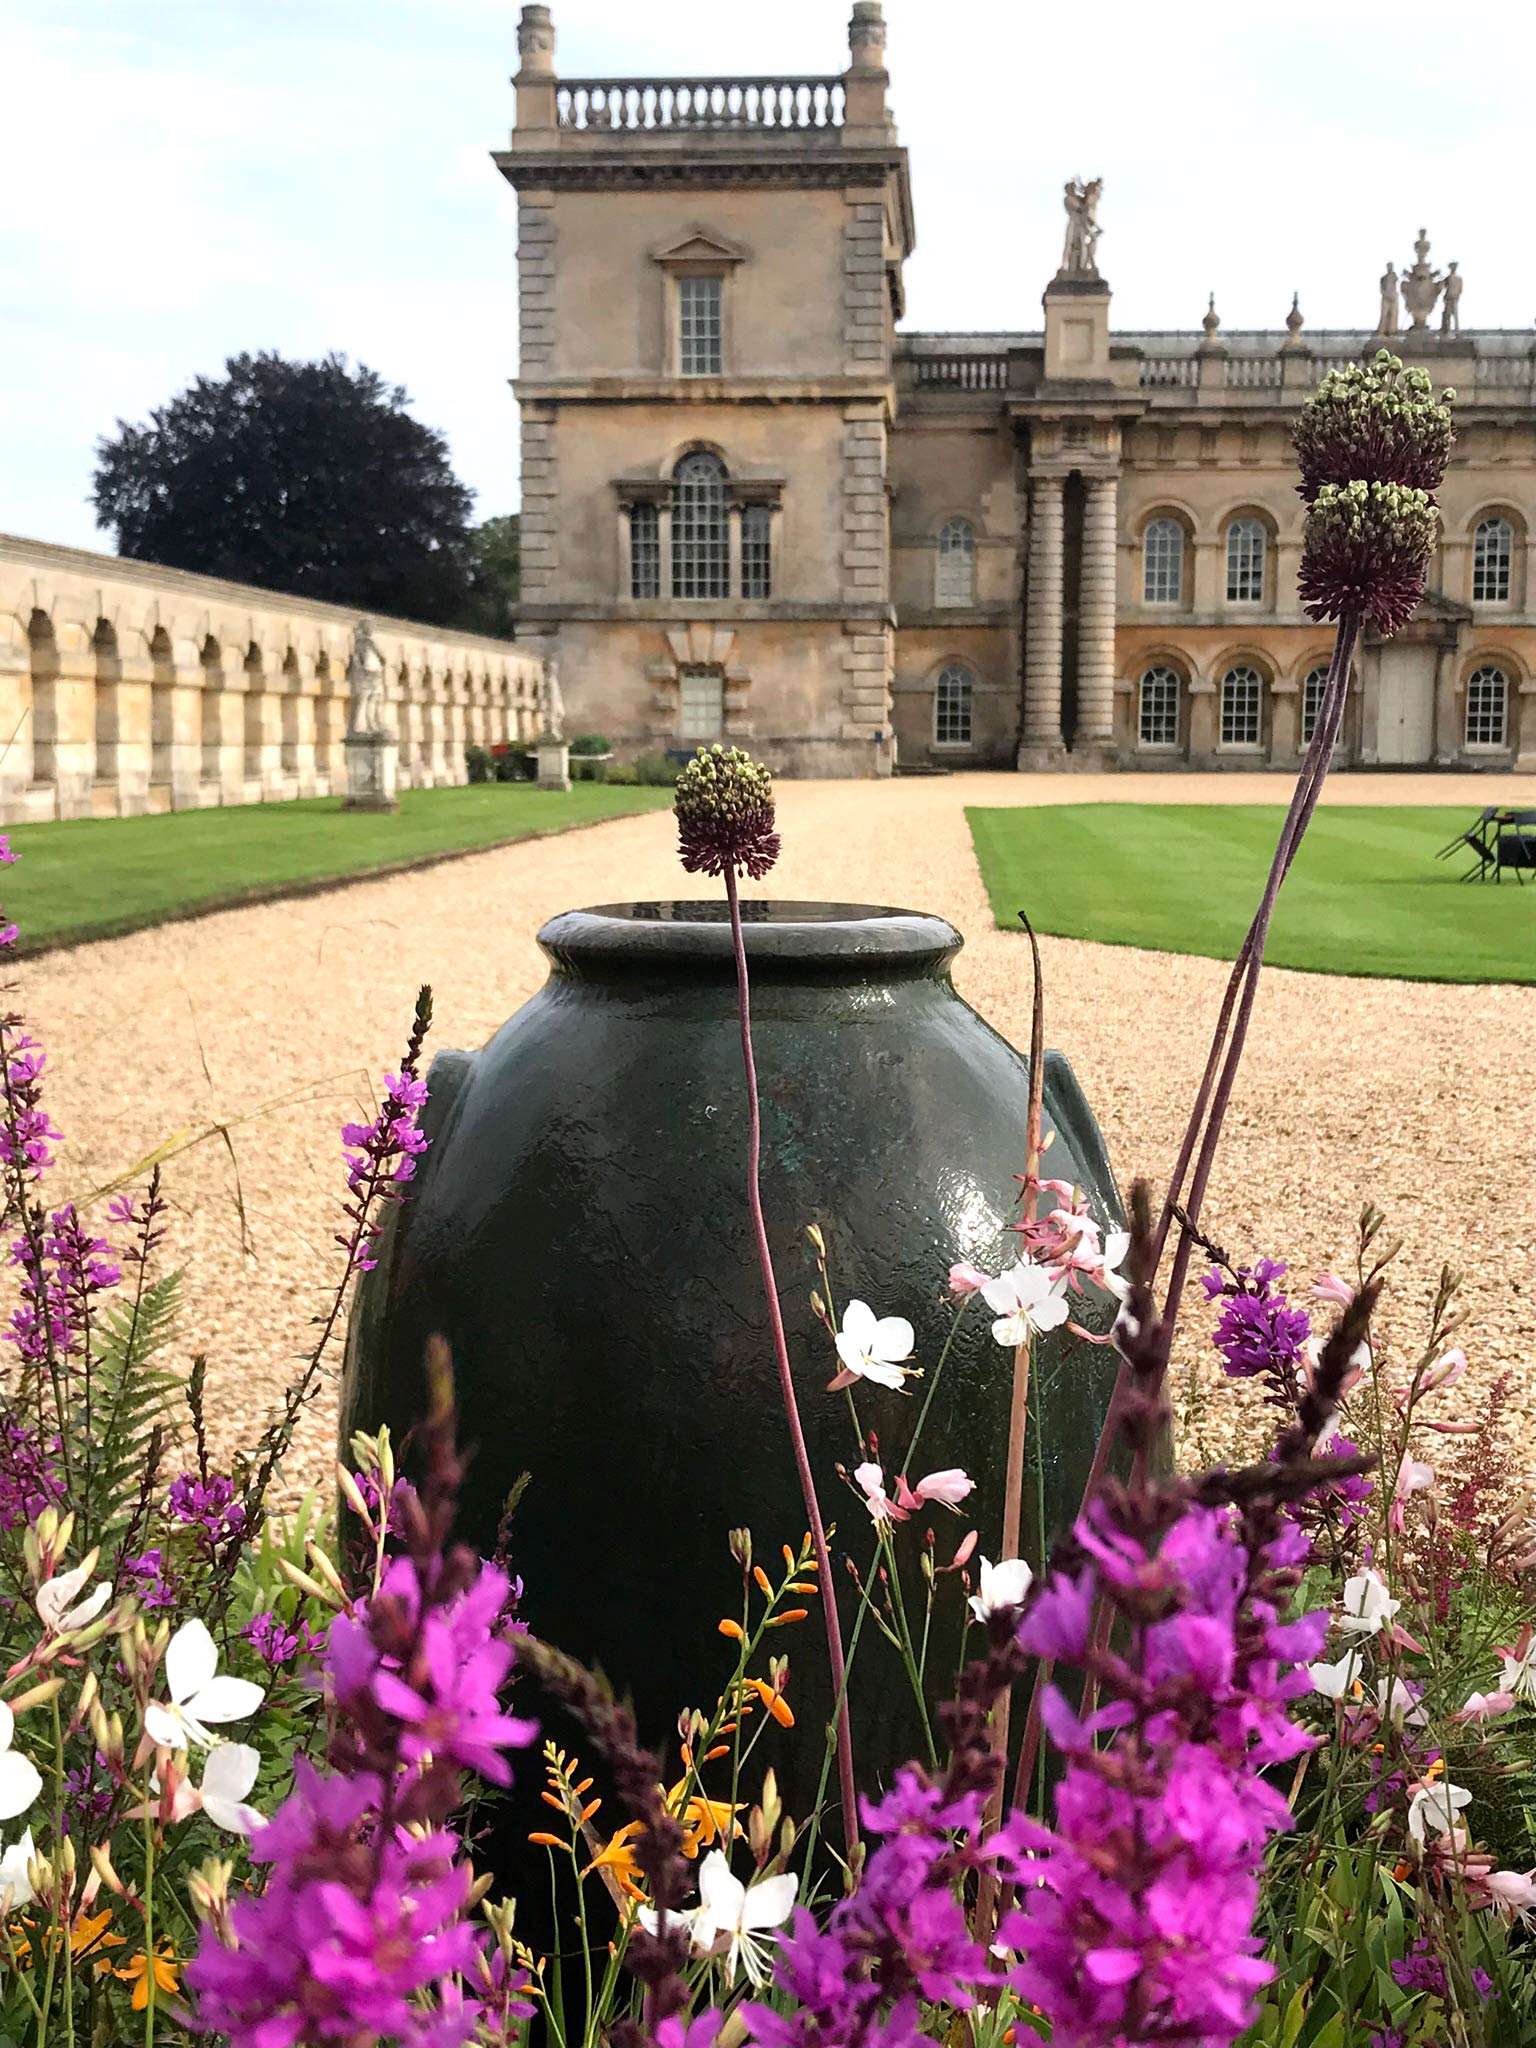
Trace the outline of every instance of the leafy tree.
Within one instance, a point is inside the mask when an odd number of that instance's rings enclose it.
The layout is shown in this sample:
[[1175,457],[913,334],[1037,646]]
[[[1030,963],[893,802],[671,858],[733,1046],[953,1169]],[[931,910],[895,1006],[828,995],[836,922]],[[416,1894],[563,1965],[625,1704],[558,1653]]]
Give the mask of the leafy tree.
[[515,610],[520,591],[520,516],[515,513],[489,518],[473,531],[474,558],[470,615],[467,622],[477,630],[503,638],[512,638]]
[[346,605],[447,625],[468,623],[476,549],[469,521],[473,495],[453,474],[445,438],[409,415],[405,390],[335,353],[318,362],[296,362],[265,352],[231,357],[223,379],[201,378],[152,414],[146,426],[118,422],[116,436],[100,441],[92,495],[99,526],[115,529],[118,552],[126,556]]

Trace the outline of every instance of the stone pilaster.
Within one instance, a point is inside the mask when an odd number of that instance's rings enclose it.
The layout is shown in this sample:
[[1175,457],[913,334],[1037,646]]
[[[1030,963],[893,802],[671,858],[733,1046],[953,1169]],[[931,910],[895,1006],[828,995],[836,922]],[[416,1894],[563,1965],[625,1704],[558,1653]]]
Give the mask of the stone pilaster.
[[889,344],[892,325],[884,268],[885,206],[879,186],[850,188],[844,235],[843,274],[843,349],[845,373],[866,375],[889,367]]
[[1059,475],[1039,475],[1032,479],[1025,648],[1024,730],[1017,763],[1021,770],[1059,765],[1062,756],[1061,711],[1064,549],[1063,478]]
[[1113,744],[1116,606],[1117,535],[1117,479],[1113,476],[1086,477],[1079,594],[1078,689],[1074,751],[1097,749],[1107,753]]
[[1294,769],[1298,764],[1302,750],[1300,736],[1301,710],[1301,684],[1294,678],[1279,677],[1270,685],[1271,723],[1269,747],[1269,765],[1279,768]]
[[[559,512],[557,458],[557,414],[554,406],[526,400],[521,407],[521,533],[522,597],[530,602],[548,598],[554,589],[559,567]],[[524,190],[518,195],[519,337],[519,377],[526,380],[548,377],[555,368],[556,225],[554,192],[544,190]]]

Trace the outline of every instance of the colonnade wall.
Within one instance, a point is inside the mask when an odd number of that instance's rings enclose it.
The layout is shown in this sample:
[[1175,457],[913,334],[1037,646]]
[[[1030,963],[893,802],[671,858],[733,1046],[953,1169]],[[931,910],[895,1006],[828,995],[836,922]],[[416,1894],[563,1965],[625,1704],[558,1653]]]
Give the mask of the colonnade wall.
[[[0,534],[0,822],[122,815],[340,793],[345,787],[344,747],[349,707],[347,668],[357,611],[134,561]],[[399,783],[416,789],[465,782],[466,748],[532,740],[538,732],[542,663],[531,651],[507,642],[374,615],[373,638],[386,664],[386,723],[399,740]]]

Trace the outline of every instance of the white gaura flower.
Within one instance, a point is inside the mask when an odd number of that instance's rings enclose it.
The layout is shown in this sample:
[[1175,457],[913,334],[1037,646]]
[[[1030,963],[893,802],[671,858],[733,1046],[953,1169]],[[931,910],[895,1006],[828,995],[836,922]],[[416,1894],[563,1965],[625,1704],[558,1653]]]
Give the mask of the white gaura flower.
[[1368,1569],[1347,1579],[1343,1591],[1344,1610],[1337,1623],[1344,1631],[1354,1634],[1377,1634],[1399,1610],[1401,1603],[1390,1595],[1384,1581],[1374,1570]]
[[1015,1558],[1003,1560],[994,1565],[984,1557],[980,1560],[978,1592],[969,1599],[970,1610],[977,1621],[985,1624],[992,1614],[1003,1608],[1021,1606],[1032,1584],[1033,1572],[1027,1561]]
[[1472,1802],[1472,1793],[1444,1779],[1432,1785],[1422,1785],[1411,1800],[1408,1815],[1408,1834],[1413,1841],[1422,1845],[1426,1837],[1426,1827],[1433,1827],[1437,1833],[1450,1832],[1457,1824],[1457,1815]]
[[0,1855],[0,1912],[8,1913],[31,1903],[35,1897],[27,1870],[35,1854],[30,1827],[18,1841]]
[[1428,1716],[1420,1704],[1418,1695],[1402,1679],[1388,1678],[1378,1682],[1373,1693],[1374,1709],[1383,1722],[1388,1721],[1399,1727],[1405,1725],[1419,1727],[1427,1725]]
[[1131,1237],[1127,1230],[1112,1230],[1104,1237],[1102,1266],[1092,1277],[1119,1301],[1126,1301],[1130,1288],[1130,1279],[1120,1270],[1130,1249]]
[[1049,1269],[1033,1261],[1020,1260],[981,1290],[984,1299],[996,1314],[991,1333],[998,1343],[1013,1348],[1024,1342],[1030,1334],[1056,1328],[1068,1318],[1069,1306]]
[[204,1724],[241,1720],[255,1712],[264,1698],[264,1689],[252,1682],[217,1673],[217,1649],[204,1623],[193,1618],[176,1630],[166,1650],[165,1673],[169,1702],[150,1702],[145,1709],[145,1729],[154,1743],[179,1750],[193,1741],[211,1748],[216,1739]]
[[1525,1629],[1513,1650],[1500,1650],[1500,1691],[1512,1694],[1518,1699],[1528,1702],[1536,1701],[1536,1633]]
[[18,1816],[32,1806],[42,1790],[42,1779],[33,1762],[11,1748],[15,1730],[14,1715],[9,1705],[0,1700],[0,1820],[8,1820]]
[[248,1835],[254,1827],[264,1824],[264,1816],[244,1802],[254,1785],[260,1768],[260,1752],[247,1744],[220,1742],[209,1754],[204,1770],[200,1794],[202,1809],[217,1826],[233,1834]]
[[900,1391],[908,1370],[901,1362],[910,1358],[916,1338],[912,1324],[900,1317],[878,1318],[862,1300],[850,1300],[844,1313],[842,1329],[834,1341],[844,1373]]
[[1319,1663],[1308,1666],[1308,1674],[1314,1690],[1322,1696],[1337,1701],[1343,1700],[1351,1693],[1359,1681],[1361,1658],[1358,1651],[1352,1651],[1335,1663]]
[[[705,1858],[699,1873],[700,1905],[689,1913],[674,1917],[686,1921],[696,1954],[724,1954],[728,1982],[742,1969],[753,1987],[760,1988],[768,1981],[771,1931],[784,1923],[795,1906],[799,1879],[789,1874],[767,1878],[749,1888],[735,1878],[722,1851],[714,1850]],[[654,1908],[641,1907],[637,1917],[650,1934],[658,1933],[660,1916]]]
[[97,1554],[94,1550],[85,1562],[69,1571],[51,1578],[38,1588],[35,1600],[36,1609],[49,1634],[61,1634],[84,1628],[99,1615],[111,1596],[112,1588],[108,1582],[101,1581],[83,1598],[78,1598],[96,1564]]

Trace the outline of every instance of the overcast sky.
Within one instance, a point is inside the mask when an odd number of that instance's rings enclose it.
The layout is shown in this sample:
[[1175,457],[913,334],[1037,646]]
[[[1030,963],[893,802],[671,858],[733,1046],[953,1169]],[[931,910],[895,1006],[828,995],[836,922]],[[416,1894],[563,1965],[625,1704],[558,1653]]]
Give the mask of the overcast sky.
[[[75,545],[106,547],[87,502],[94,440],[244,349],[311,357],[336,348],[406,386],[418,416],[445,431],[482,517],[516,507],[514,197],[487,160],[511,122],[517,10],[513,0],[0,0],[7,105],[1,127],[0,528]],[[1433,0],[1277,0],[1263,9],[1225,0],[887,0],[892,100],[911,156],[919,245],[908,271],[909,326],[923,328],[1032,327],[1062,240],[1061,185],[1072,174],[1103,177],[1101,267],[1113,286],[1115,326],[1196,327],[1211,289],[1228,326],[1279,326],[1295,289],[1312,325],[1370,325],[1383,261],[1410,262],[1416,228],[1428,225],[1435,263],[1460,259],[1465,324],[1529,327],[1536,315],[1531,86],[1536,30],[1532,0],[1487,7]],[[555,0],[559,68],[565,76],[833,72],[846,62],[846,0]]]

